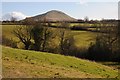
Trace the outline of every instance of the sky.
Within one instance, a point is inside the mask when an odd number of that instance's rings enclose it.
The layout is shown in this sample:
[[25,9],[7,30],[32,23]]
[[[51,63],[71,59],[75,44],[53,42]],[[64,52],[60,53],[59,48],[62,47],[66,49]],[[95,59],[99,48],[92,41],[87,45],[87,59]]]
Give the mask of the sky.
[[80,3],[89,2],[118,2],[120,0],[0,0],[3,2],[82,2]]
[[13,12],[17,14],[17,13],[20,14],[27,16],[33,16],[45,13],[46,12],[52,10],[58,10],[63,12],[67,14],[72,17],[76,18],[77,19],[84,19],[84,17],[88,16],[90,20],[91,19],[95,19],[93,20],[97,19],[99,20],[104,18],[105,19],[118,19],[118,4],[117,0],[115,1],[116,0],[112,1],[114,0],[109,0],[109,2],[106,0],[106,3],[105,0],[102,3],[102,0],[97,0],[95,3],[95,0],[91,0],[91,2],[86,0],[82,0],[79,2],[30,2],[32,1],[26,2],[8,2],[4,0],[4,2],[2,2],[2,16],[3,16],[9,13],[13,13]]

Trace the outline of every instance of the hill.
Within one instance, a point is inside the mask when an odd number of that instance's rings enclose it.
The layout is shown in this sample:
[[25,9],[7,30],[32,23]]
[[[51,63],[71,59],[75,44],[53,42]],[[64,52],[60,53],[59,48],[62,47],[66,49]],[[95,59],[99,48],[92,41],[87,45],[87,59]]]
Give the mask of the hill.
[[3,77],[6,78],[21,78],[26,77],[31,78],[35,77],[44,78],[56,78],[54,77],[61,78],[95,78],[114,78],[118,76],[118,74],[117,70],[115,70],[109,67],[93,62],[86,60],[79,59],[74,57],[60,55],[58,54],[54,54],[42,52],[31,51],[16,49],[11,48],[2,46],[2,52],[3,68]]
[[68,15],[60,11],[54,10],[53,10],[46,12],[46,13],[35,16],[28,18],[26,19],[31,19],[35,21],[45,21],[43,20],[50,21],[76,21],[76,19],[71,17]]

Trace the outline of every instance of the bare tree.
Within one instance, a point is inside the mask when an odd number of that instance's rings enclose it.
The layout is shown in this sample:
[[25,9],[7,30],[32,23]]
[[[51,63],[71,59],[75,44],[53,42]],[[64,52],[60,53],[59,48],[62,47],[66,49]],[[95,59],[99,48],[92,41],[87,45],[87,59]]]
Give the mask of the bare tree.
[[17,21],[17,18],[13,17],[11,17],[10,21],[14,22]]
[[42,22],[37,22],[34,26],[32,30],[32,34],[34,42],[35,50],[37,51],[41,51],[39,50],[44,51],[45,51],[45,48],[49,39],[50,38],[52,33],[49,29],[48,26],[49,26],[49,22],[47,26],[46,21],[43,22],[41,23]]
[[[60,37],[59,35],[60,44],[59,42],[60,50],[61,55],[62,54],[66,53],[67,55],[67,52],[69,49],[71,45],[70,43],[71,41],[70,42],[71,38],[70,40],[71,37],[69,33],[70,33],[69,24],[70,23],[65,22],[61,22],[61,26],[63,27],[59,30]],[[67,49],[68,49],[68,50],[67,51]]]
[[12,33],[18,38],[19,38],[20,41],[25,45],[25,49],[28,50],[30,45],[31,45],[31,41],[32,35],[31,34],[32,26],[22,25],[18,26],[16,26],[16,27],[13,31]]
[[59,53],[63,53],[64,51],[64,47],[65,35],[66,32],[64,28],[64,31],[62,28],[60,31],[60,48],[61,52]]
[[34,41],[34,50],[39,51],[40,51],[40,50],[42,43],[43,37],[42,39],[43,31],[43,25],[40,23],[36,23],[38,24],[35,24],[32,30],[32,37]]
[[118,23],[117,28],[117,49],[118,49],[116,53],[116,61],[120,62],[120,20],[118,20],[118,21],[117,25]]
[[42,47],[42,51],[45,51],[45,47],[52,34],[52,32],[46,27],[44,27],[43,36],[43,42]]
[[99,27],[99,33],[96,33],[99,35],[97,35],[95,44],[92,44],[89,49],[90,55],[89,55],[92,59],[101,60],[109,60],[113,58],[115,54],[114,54],[117,50],[117,44],[116,44],[118,39],[117,34],[117,24],[113,22],[114,23],[104,22],[100,23],[103,25]]
[[89,20],[88,16],[87,15],[84,19],[85,22],[88,22]]

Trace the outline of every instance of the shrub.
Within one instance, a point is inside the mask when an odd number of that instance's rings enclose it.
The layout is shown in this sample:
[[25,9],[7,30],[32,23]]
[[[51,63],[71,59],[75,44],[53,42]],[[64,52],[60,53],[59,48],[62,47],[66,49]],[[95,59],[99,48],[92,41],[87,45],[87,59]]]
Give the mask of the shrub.
[[102,61],[108,61],[110,59],[111,51],[108,45],[105,43],[101,41],[99,40],[101,39],[96,39],[96,43],[95,44],[91,43],[89,48],[88,51],[87,58],[91,60]]
[[13,48],[17,48],[17,42],[14,41],[14,40],[6,38],[5,36],[2,36],[2,45],[8,46]]

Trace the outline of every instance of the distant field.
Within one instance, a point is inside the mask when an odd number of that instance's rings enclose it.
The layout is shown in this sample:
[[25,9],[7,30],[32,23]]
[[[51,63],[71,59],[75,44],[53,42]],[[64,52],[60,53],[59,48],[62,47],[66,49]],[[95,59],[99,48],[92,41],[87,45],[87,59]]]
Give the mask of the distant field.
[[[84,23],[69,23],[70,28],[71,27],[76,26],[88,27],[98,25],[96,24]],[[52,23],[53,26],[56,26],[60,24]]]
[[74,36],[75,40],[75,44],[76,46],[82,48],[80,47],[84,48],[87,48],[90,44],[91,42],[95,42],[95,38],[97,34],[93,32],[85,31],[72,31],[72,33]]
[[2,35],[4,35],[8,38],[14,38],[15,37],[12,33],[13,29],[18,26],[16,25],[2,25]]
[[[96,33],[95,32],[85,31],[77,31],[73,30],[75,31],[70,31],[70,34],[74,36],[75,41],[75,45],[79,48],[82,48],[80,47],[85,48],[89,48],[87,47],[91,44],[90,43],[95,41]],[[12,39],[16,41],[18,41],[18,37],[17,39],[12,33],[12,30],[16,27],[20,25],[2,25],[2,31],[3,35],[10,39]],[[56,30],[56,29],[55,28],[55,30]]]
[[54,54],[42,52],[31,51],[25,50],[15,49],[7,47],[2,46],[2,56],[3,64],[2,68],[3,68],[2,72],[3,74],[3,78],[35,78],[33,77],[38,78],[72,78],[114,78],[118,77],[118,73],[117,69],[116,69],[106,66],[93,62],[86,60],[79,59],[74,57],[60,55],[58,54]]

